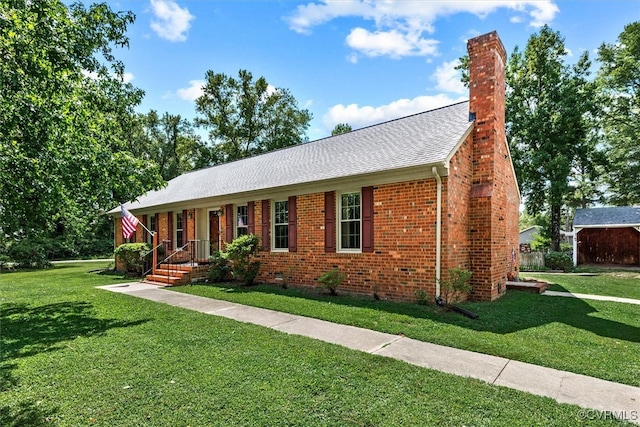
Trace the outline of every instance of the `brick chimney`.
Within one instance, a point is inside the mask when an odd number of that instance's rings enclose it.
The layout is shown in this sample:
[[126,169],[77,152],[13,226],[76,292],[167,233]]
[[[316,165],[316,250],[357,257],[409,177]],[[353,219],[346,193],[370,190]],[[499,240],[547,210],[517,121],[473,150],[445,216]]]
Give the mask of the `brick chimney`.
[[517,191],[517,185],[506,140],[505,127],[505,78],[506,50],[495,31],[474,38],[468,41],[467,46],[469,57],[470,120],[476,120],[473,132],[473,166],[470,208],[470,226],[472,283],[473,287],[472,298],[478,300],[493,300],[500,297],[506,290],[507,275],[513,267],[514,235],[517,235],[517,222],[519,198]]

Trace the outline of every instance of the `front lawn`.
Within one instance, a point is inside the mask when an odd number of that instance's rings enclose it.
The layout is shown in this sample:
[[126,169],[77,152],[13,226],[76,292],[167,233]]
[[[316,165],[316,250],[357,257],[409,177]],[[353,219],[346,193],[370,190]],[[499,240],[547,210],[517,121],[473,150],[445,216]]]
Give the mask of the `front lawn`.
[[491,303],[466,303],[461,305],[479,315],[479,320],[473,320],[456,313],[446,311],[433,305],[426,306],[346,296],[332,297],[320,294],[320,290],[284,289],[270,285],[260,285],[248,287],[195,285],[171,289],[177,291],[287,312],[394,334],[401,334],[419,340],[503,357],[636,386],[640,386],[640,305],[636,305],[545,296],[519,291],[510,291],[499,300]]
[[[7,426],[139,426],[321,425],[326,426],[402,425],[549,426],[623,424],[605,417],[585,417],[578,407],[471,379],[453,376],[306,338],[94,288],[98,285],[122,282],[122,278],[85,273],[97,264],[64,264],[45,271],[6,273],[0,275],[1,298],[0,425]],[[273,295],[266,292],[227,292],[214,288],[194,287],[183,289],[202,290],[256,298],[255,294],[271,295],[290,305],[349,308],[337,303],[342,298],[321,302],[299,297]],[[400,322],[412,329],[413,317],[404,313]],[[445,329],[452,320],[431,327]],[[400,315],[381,310],[378,316]]]
[[599,271],[594,273],[574,274],[563,274],[541,273],[537,272],[533,273],[520,273],[525,277],[529,277],[543,280],[552,283],[548,290],[588,294],[611,296],[636,299],[640,299],[640,271]]

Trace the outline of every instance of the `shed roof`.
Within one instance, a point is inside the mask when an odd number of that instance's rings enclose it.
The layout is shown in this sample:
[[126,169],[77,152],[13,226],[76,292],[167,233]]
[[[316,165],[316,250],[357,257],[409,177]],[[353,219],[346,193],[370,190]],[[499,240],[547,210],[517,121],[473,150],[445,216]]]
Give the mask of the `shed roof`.
[[624,207],[607,207],[597,208],[577,209],[575,215],[573,223],[574,227],[612,226],[617,225],[640,226],[640,206],[626,206]]
[[[170,180],[165,188],[148,192],[136,201],[125,204],[126,209],[135,210],[175,203],[237,194],[249,191],[261,190],[402,169],[417,166],[444,163],[473,125],[469,117],[469,102],[465,101],[448,106],[389,121],[350,132],[228,163],[186,173]],[[117,213],[118,208],[109,213]]]

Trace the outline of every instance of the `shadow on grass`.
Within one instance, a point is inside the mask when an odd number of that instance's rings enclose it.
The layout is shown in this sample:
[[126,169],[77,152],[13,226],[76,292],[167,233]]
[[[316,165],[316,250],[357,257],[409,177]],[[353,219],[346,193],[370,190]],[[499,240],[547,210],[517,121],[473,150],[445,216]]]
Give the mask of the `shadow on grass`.
[[34,427],[51,425],[53,420],[51,415],[57,412],[57,408],[44,408],[36,402],[31,401],[27,402],[21,402],[16,409],[12,411],[7,407],[0,407],[0,422],[2,426],[9,427],[29,426]]
[[102,319],[95,317],[92,304],[85,302],[62,302],[38,306],[30,306],[26,304],[9,303],[0,305],[0,323],[2,330],[0,337],[0,347],[2,351],[0,362],[0,390],[5,391],[17,385],[17,381],[11,374],[16,365],[9,362],[21,357],[25,357],[44,352],[50,352],[63,348],[63,343],[81,336],[86,337],[101,334],[112,328],[121,328],[137,325],[147,321],[141,320],[133,322],[114,319]]
[[[333,297],[306,289],[293,288],[284,289],[271,285],[257,285],[249,287],[226,286],[217,283],[217,288],[234,293],[259,293],[279,295],[352,307],[373,309],[396,314],[446,323],[473,330],[490,332],[500,334],[507,334],[552,323],[563,323],[579,329],[589,331],[599,336],[640,343],[640,328],[619,321],[598,317],[598,310],[585,301],[577,298],[544,296],[522,291],[510,291],[499,300],[492,302],[468,302],[459,305],[479,315],[479,320],[473,320],[456,313],[447,311],[434,305],[423,306],[416,304],[370,299],[348,295]],[[637,313],[632,311],[630,317]]]

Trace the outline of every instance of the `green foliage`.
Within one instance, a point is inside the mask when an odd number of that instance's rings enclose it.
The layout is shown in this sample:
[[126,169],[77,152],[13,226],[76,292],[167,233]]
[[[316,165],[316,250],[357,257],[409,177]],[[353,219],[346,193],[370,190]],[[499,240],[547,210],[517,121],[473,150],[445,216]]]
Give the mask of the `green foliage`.
[[212,282],[221,282],[225,281],[229,279],[232,272],[229,262],[225,259],[220,251],[215,251],[211,256],[209,260],[210,262],[210,267],[208,271],[207,276],[208,280]]
[[574,267],[573,262],[570,256],[566,253],[562,252],[557,252],[553,251],[545,254],[545,267],[546,267],[552,270],[561,270],[567,272],[572,271]]
[[287,89],[279,88],[272,92],[265,78],[261,77],[254,81],[251,73],[245,70],[239,70],[238,79],[210,70],[206,72],[202,96],[196,100],[196,112],[201,115],[196,119],[196,124],[209,129],[209,139],[213,145],[211,159],[213,164],[236,160],[257,154],[306,142],[305,132],[312,117],[311,113],[306,109],[300,110],[295,99]]
[[142,91],[123,81],[124,65],[114,57],[113,48],[128,46],[127,27],[135,20],[131,12],[113,12],[106,3],[84,6],[80,1],[69,5],[57,0],[0,2],[0,58],[0,159],[0,193],[3,199],[0,214],[0,233],[17,241],[26,238],[50,237],[60,222],[65,223],[80,234],[90,228],[90,222],[118,201],[131,200],[150,189],[162,186],[162,180],[154,164],[131,153],[129,147],[134,108],[142,100]]
[[131,148],[138,156],[147,158],[157,164],[163,179],[167,181],[193,169],[207,165],[209,161],[208,149],[202,142],[199,135],[195,134],[193,124],[179,115],[165,113],[161,116],[154,110],[150,110],[147,114],[138,114],[134,133],[135,145]]
[[231,262],[233,275],[235,279],[243,282],[247,285],[253,284],[255,278],[259,272],[260,262],[254,259],[259,250],[259,239],[256,235],[248,234],[239,237],[227,244],[224,251],[221,255],[223,258]]
[[340,284],[345,280],[346,274],[342,273],[336,268],[335,268],[324,273],[318,278],[318,282],[320,283],[322,288],[329,291],[331,295],[337,295],[337,289]]
[[534,234],[533,239],[531,243],[531,249],[534,251],[541,251],[550,248],[551,244],[551,239],[543,234],[541,233],[538,233]]
[[353,130],[351,126],[347,123],[338,123],[334,128],[331,133],[332,137],[333,136],[350,132]]
[[125,271],[139,275],[143,274],[144,257],[151,249],[149,245],[145,243],[127,243],[119,246],[115,249],[114,254],[124,265]]
[[640,67],[640,20],[625,26],[616,43],[610,44],[603,43],[598,51],[598,59],[602,64],[596,80],[600,89],[600,102],[603,106],[601,142],[604,142],[612,166],[608,168],[607,179],[611,193],[611,203],[618,205],[631,205],[640,203],[640,163],[636,160],[640,158],[640,145],[638,141],[640,134],[640,86],[638,82],[638,71]]
[[[567,52],[562,36],[545,25],[538,33],[531,36],[523,53],[516,48],[509,59],[506,72],[507,85],[506,108],[507,135],[519,183],[529,212],[541,212],[547,209],[551,212],[551,239],[553,248],[559,248],[561,208],[568,199],[576,196],[575,188],[570,186],[570,182],[579,185],[596,179],[595,166],[600,158],[597,147],[589,132],[593,124],[589,118],[596,114],[595,85],[588,79],[590,64],[587,52],[583,53],[574,66],[569,66],[564,62]],[[580,190],[579,200],[589,200],[595,196],[588,194],[584,185]]]
[[45,268],[50,267],[49,255],[53,252],[59,251],[59,245],[54,239],[42,238],[26,238],[12,244],[9,248],[8,253],[8,257],[15,262],[17,267],[24,268]]
[[450,304],[459,302],[462,296],[468,294],[473,289],[469,282],[473,272],[456,267],[448,270],[448,279],[440,279],[440,288],[442,297],[447,304]]

